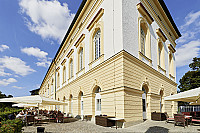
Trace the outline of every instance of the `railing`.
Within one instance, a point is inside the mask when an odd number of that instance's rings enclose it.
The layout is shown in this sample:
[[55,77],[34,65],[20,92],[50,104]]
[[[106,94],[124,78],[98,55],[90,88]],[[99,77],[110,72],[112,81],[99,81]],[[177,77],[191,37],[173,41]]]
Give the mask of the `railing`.
[[196,112],[200,111],[200,106],[179,106],[179,111],[182,112]]

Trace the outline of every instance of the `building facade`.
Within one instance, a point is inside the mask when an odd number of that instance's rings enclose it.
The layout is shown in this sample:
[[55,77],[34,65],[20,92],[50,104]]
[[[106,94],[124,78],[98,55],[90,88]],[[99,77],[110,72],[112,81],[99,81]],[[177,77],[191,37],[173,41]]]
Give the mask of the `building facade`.
[[[95,115],[103,114],[125,119],[125,126],[131,124],[131,122],[147,119],[151,119],[151,112],[167,112],[170,116],[177,111],[177,103],[163,100],[165,96],[174,95],[177,91],[175,61],[175,49],[176,45],[175,40],[179,38],[181,35],[174,22],[163,0],[83,0],[76,15],[65,36],[60,47],[45,76],[40,88],[39,95],[67,102],[68,104],[64,106],[56,106],[56,108],[66,113],[70,113],[74,115],[92,115],[94,120]],[[46,106],[45,109],[55,109],[55,106]]]

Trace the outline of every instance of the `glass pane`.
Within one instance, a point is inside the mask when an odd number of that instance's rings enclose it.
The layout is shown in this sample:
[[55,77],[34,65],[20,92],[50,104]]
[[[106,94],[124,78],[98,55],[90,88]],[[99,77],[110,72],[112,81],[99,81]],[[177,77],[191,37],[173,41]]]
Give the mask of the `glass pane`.
[[81,101],[81,110],[83,110],[83,101]]
[[145,40],[146,36],[144,31],[142,27],[141,28],[141,51],[144,55],[145,53]]
[[142,99],[143,105],[143,112],[146,112],[146,106],[145,99]]
[[94,37],[94,41],[95,45],[94,43],[95,47],[95,51],[94,49],[95,53],[95,59],[98,59],[99,58],[101,53],[100,52],[100,38],[101,40],[100,35],[100,30],[98,30],[95,35]]

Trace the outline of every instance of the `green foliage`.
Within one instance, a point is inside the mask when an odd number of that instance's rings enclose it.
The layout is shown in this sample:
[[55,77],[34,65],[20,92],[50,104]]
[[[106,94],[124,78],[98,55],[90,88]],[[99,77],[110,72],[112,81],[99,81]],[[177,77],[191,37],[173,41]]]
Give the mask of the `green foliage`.
[[193,57],[193,61],[190,65],[189,63],[189,67],[193,70],[198,71],[200,70],[200,58],[195,57],[194,59]]
[[[11,107],[13,105],[10,103],[0,103],[0,108]],[[7,96],[0,91],[0,98],[9,98],[14,96],[10,95]]]
[[16,114],[23,110],[23,109],[7,108],[0,108],[1,112],[0,110],[0,117],[5,120],[6,120],[8,115],[11,114],[17,113]]
[[22,127],[23,127],[23,123],[21,119],[14,119],[16,120],[12,120],[2,121],[1,124],[0,131],[4,133],[21,133]]
[[195,57],[194,59],[193,57],[193,61],[190,65],[189,63],[189,66],[192,70],[193,71],[189,71],[179,80],[180,84],[178,87],[179,88],[181,92],[196,88],[200,87],[200,58]]

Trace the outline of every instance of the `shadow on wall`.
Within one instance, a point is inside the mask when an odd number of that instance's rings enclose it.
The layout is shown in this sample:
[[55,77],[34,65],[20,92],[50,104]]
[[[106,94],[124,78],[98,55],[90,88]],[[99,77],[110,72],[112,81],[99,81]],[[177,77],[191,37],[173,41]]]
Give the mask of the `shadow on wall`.
[[150,127],[145,133],[168,133],[169,131],[169,129],[162,127],[156,126],[152,126],[154,127]]

